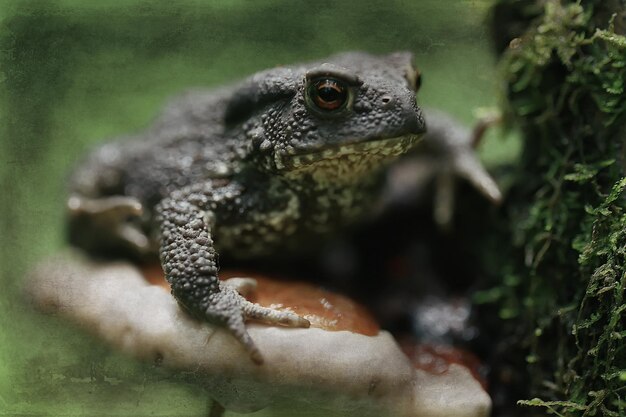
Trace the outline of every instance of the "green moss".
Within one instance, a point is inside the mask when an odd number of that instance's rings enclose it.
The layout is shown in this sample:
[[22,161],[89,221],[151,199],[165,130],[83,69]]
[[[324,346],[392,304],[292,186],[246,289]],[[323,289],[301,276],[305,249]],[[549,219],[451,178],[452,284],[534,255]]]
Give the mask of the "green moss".
[[626,144],[626,37],[622,35],[625,4],[621,1],[522,1],[500,0],[499,7],[517,8],[519,12],[541,10],[538,15],[528,15],[527,31],[510,42],[501,59],[509,122],[521,127],[524,137],[524,149],[520,167],[506,205],[502,239],[513,237],[514,247],[511,256],[494,269],[499,278],[514,276],[479,295],[496,294],[489,302],[495,302],[506,322],[501,343],[518,347],[519,364],[526,367],[525,395],[539,398],[518,402],[526,406],[538,406],[558,415],[626,415],[624,374],[626,369],[626,305],[624,298],[626,279],[626,181],[624,177]]

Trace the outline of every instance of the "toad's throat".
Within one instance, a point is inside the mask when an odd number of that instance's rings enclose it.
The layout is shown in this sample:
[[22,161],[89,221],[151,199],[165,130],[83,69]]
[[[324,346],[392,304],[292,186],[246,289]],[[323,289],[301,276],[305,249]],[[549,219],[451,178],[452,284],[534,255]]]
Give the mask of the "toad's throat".
[[310,173],[349,176],[359,175],[384,166],[386,162],[406,153],[420,141],[423,135],[407,135],[396,137],[349,143],[341,145],[334,145],[308,152],[290,155],[276,155],[276,166],[291,174]]

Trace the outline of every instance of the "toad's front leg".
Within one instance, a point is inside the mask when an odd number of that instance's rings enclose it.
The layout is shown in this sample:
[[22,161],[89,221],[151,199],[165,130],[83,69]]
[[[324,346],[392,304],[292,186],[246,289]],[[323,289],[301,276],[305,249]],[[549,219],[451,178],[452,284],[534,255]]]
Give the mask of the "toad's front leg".
[[210,230],[215,226],[213,192],[211,183],[196,186],[192,186],[174,193],[157,207],[157,220],[160,224],[161,236],[160,256],[165,275],[171,285],[173,296],[194,316],[212,323],[226,327],[236,339],[238,339],[249,353],[253,361],[259,364],[263,361],[261,354],[246,330],[244,320],[251,319],[262,321],[270,324],[294,327],[309,327],[309,321],[293,313],[266,308],[250,302],[240,295],[235,285],[219,281],[215,249]]

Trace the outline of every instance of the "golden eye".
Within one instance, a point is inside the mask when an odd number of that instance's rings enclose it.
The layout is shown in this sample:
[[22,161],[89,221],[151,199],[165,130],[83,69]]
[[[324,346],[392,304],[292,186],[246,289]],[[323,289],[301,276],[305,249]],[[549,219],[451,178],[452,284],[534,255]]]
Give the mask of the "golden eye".
[[320,78],[312,81],[309,86],[308,94],[313,104],[320,110],[329,112],[341,109],[344,107],[348,100],[349,93],[347,84],[339,80],[331,78]]

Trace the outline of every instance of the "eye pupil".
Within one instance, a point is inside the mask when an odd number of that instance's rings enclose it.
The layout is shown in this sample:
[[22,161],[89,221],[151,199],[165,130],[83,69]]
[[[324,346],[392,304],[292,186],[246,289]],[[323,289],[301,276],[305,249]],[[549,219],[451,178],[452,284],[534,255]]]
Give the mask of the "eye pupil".
[[331,102],[340,99],[340,95],[341,95],[340,91],[339,91],[334,88],[326,86],[320,88],[318,88],[318,92],[319,98],[323,101],[327,102]]
[[339,109],[346,103],[348,96],[348,89],[345,84],[336,79],[324,78],[313,82],[310,87],[310,96],[314,104],[320,109],[326,111],[331,111]]

